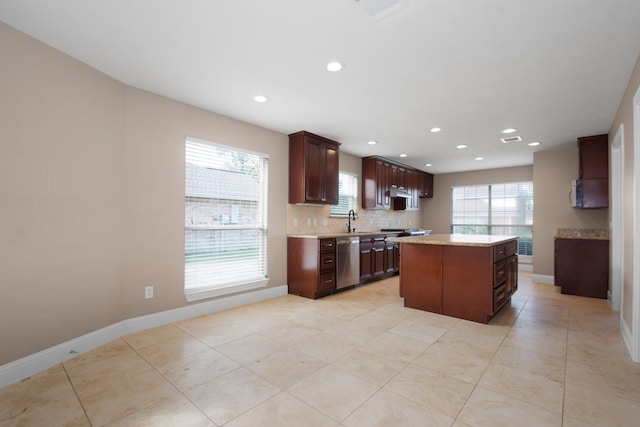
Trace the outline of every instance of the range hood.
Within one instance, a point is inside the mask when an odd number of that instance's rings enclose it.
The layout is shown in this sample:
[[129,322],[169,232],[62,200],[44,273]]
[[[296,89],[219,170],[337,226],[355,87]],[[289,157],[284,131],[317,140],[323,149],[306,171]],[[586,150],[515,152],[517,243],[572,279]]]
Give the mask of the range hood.
[[390,194],[390,198],[404,198],[406,199],[411,197],[410,193],[406,190],[402,188],[399,188],[393,187],[389,190]]

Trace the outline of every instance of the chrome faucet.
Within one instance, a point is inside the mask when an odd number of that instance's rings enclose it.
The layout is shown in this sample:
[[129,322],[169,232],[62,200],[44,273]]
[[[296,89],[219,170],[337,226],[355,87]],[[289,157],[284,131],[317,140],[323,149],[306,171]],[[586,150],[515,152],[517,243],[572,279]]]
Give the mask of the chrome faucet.
[[351,226],[351,222],[352,218],[355,222],[356,218],[356,213],[352,208],[348,213],[348,217],[347,230],[349,233],[356,230],[355,229],[354,227],[352,230]]

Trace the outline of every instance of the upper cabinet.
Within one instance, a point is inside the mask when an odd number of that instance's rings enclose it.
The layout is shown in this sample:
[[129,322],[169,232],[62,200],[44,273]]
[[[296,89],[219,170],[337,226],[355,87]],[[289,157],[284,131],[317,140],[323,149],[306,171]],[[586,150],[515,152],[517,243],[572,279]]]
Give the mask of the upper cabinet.
[[332,205],[338,204],[339,160],[339,143],[306,131],[300,131],[289,136],[289,203],[325,204]]
[[608,177],[609,173],[608,162],[608,134],[598,135],[578,138],[579,160],[579,178],[576,182],[576,207],[585,208],[604,208],[608,207]]
[[377,156],[362,157],[362,207],[367,209],[419,210],[419,197],[433,197],[433,175]]

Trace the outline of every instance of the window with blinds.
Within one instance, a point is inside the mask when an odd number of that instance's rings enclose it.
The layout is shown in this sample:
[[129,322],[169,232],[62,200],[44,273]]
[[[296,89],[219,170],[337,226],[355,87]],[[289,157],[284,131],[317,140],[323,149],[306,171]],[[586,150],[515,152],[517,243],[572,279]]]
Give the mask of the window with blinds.
[[331,205],[330,214],[334,216],[347,216],[351,209],[357,212],[358,183],[357,176],[339,171],[339,200],[337,205]]
[[455,234],[478,234],[518,236],[518,255],[532,255],[533,199],[533,182],[527,182],[514,183],[452,187],[451,192],[451,232]]
[[187,138],[185,145],[185,277],[184,290],[188,301],[211,297],[234,292],[266,286],[268,280],[267,269],[267,202],[268,156],[195,139]]

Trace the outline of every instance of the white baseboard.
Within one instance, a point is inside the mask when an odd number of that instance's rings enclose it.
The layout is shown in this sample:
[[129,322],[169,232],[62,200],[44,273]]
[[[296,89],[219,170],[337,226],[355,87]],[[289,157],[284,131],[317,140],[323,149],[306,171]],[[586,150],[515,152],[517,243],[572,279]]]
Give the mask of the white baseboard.
[[287,294],[288,290],[287,284],[281,286],[266,288],[256,291],[200,303],[125,320],[111,325],[14,361],[0,366],[0,387],[12,384],[90,350],[119,338],[124,335],[142,330],[160,326],[202,315],[272,298]]
[[554,276],[545,275],[533,274],[532,277],[532,281],[537,282],[548,284],[554,284],[555,282]]

